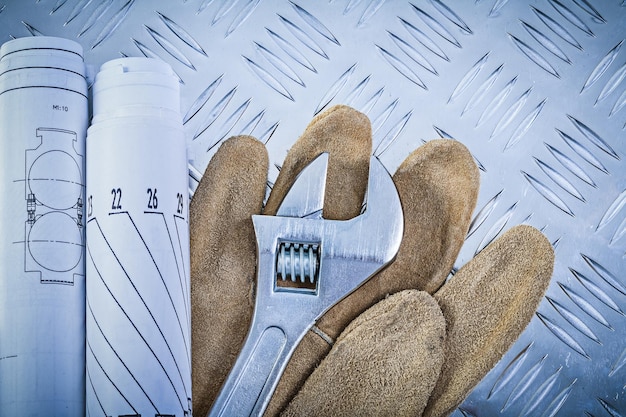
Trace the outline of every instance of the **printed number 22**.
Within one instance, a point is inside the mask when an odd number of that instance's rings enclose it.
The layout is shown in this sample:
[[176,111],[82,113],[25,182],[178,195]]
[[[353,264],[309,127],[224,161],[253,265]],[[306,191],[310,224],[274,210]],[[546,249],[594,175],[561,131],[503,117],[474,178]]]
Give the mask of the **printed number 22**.
[[122,192],[121,188],[115,188],[111,190],[112,197],[113,196],[111,208],[113,210],[120,210],[122,209],[121,200],[122,196]]

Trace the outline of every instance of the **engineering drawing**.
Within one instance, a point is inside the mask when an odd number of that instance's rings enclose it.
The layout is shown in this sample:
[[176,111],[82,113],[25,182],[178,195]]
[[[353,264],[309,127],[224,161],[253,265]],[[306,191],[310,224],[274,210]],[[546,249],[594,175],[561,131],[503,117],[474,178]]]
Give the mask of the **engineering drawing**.
[[35,132],[41,143],[35,148],[25,150],[25,194],[27,213],[25,224],[24,253],[24,272],[39,273],[40,283],[73,285],[77,274],[83,276],[83,251],[84,247],[83,202],[84,189],[83,156],[76,151],[75,146],[77,139],[76,132],[60,129],[39,127]]

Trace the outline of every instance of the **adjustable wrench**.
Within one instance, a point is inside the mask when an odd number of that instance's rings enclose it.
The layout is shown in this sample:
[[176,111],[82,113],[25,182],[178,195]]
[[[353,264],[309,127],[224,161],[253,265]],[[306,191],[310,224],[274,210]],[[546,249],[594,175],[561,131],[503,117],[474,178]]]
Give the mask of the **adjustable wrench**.
[[390,176],[380,161],[375,157],[371,158],[365,209],[359,216],[346,221],[329,220],[321,218],[329,154],[321,154],[301,172],[281,204],[276,216],[256,215],[252,217],[257,241],[257,284],[254,316],[244,345],[208,416],[257,416],[263,413],[294,350],[305,334],[327,310],[357,288],[393,260],[399,248],[403,231],[403,215],[398,193]]

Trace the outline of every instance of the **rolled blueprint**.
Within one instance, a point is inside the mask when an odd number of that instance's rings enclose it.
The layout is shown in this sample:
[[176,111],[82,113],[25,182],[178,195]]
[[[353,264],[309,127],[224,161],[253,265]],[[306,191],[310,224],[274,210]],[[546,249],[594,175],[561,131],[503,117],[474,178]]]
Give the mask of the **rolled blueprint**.
[[85,401],[85,337],[84,206],[85,199],[84,152],[88,115],[87,86],[81,46],[73,41],[48,37],[31,37],[9,41],[0,48],[0,233],[0,416],[83,416]]
[[179,83],[170,66],[159,60],[144,58],[121,58],[103,64],[93,86],[93,118],[87,139],[87,188],[86,211],[87,237],[87,306],[86,310],[87,336],[87,415],[191,416],[190,306],[187,156],[179,105]]

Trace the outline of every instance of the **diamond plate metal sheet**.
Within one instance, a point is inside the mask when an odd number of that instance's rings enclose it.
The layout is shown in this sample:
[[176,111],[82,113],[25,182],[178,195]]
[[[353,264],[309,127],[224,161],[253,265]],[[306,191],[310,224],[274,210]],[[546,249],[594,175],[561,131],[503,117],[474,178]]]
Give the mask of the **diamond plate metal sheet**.
[[458,416],[520,415],[570,415],[611,416],[626,415],[626,179],[626,2],[615,0],[481,0],[458,2],[450,0],[333,0],[329,2],[237,0],[231,1],[50,0],[0,1],[0,40],[40,34],[72,38],[84,45],[86,60],[95,69],[105,61],[122,56],[156,56],[171,64],[180,78],[189,155],[191,193],[217,146],[231,134],[250,133],[266,143],[273,164],[269,183],[275,178],[287,150],[315,114],[336,103],[346,103],[368,114],[373,124],[375,153],[392,172],[417,145],[436,137],[452,137],[468,145],[481,170],[481,189],[476,213],[456,267],[460,267],[507,228],[525,222],[541,229],[554,244],[557,260],[551,285],[532,322],[517,342],[453,415]]

